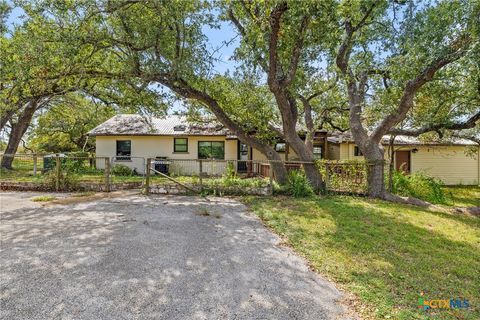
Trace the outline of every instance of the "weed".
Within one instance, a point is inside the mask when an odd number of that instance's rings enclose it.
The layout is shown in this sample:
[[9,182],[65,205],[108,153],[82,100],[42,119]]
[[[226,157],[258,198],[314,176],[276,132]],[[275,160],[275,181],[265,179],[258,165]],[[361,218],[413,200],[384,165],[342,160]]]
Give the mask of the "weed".
[[38,196],[31,199],[31,201],[36,202],[46,202],[56,200],[57,198],[53,196],[47,195],[49,196]]

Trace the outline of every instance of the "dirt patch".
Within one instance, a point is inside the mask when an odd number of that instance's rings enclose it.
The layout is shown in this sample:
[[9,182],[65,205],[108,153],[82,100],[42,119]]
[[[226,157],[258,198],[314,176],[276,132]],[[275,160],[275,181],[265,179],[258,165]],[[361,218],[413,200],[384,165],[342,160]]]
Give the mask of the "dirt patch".
[[122,190],[124,191],[119,191],[107,193],[101,192],[103,193],[97,193],[89,194],[85,196],[77,196],[74,194],[71,196],[60,199],[54,200],[42,205],[45,207],[56,205],[65,205],[72,204],[76,203],[89,202],[101,199],[107,199],[112,198],[123,197],[140,194],[139,190]]

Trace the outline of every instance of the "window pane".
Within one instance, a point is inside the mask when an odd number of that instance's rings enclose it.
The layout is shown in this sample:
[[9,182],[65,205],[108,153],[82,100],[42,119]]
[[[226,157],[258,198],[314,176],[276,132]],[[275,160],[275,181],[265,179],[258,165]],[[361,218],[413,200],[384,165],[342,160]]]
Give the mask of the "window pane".
[[186,152],[187,150],[187,145],[175,145],[175,150],[173,151],[178,152]]
[[174,138],[174,152],[187,152],[188,150],[188,139],[186,138]]
[[363,154],[360,150],[358,146],[355,146],[354,149],[354,156],[363,156]]
[[119,157],[118,160],[130,160],[131,152],[131,141],[129,140],[121,140],[116,142],[116,148],[117,146],[116,155],[118,156],[122,156],[124,157]]
[[212,147],[211,152],[212,158],[217,159],[224,159],[224,143],[222,142],[212,142]]
[[275,150],[278,152],[285,152],[286,150],[286,144],[284,143],[277,143],[275,146]]
[[200,141],[198,144],[198,158],[201,159],[206,159],[210,158],[211,143],[209,142]]
[[322,147],[320,146],[314,146],[313,149],[314,158],[317,159],[321,159],[322,157]]
[[198,144],[198,158],[201,159],[224,159],[224,142],[218,141],[200,141]]

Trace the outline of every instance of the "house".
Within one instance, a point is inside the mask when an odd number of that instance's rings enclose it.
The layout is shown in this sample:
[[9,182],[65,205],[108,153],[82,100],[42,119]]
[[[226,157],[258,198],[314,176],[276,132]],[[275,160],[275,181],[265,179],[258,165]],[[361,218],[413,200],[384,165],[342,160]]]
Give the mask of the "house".
[[[198,174],[198,164],[191,161],[198,159],[233,160],[250,160],[261,161],[266,160],[265,156],[257,150],[246,145],[222,125],[214,121],[202,123],[189,123],[184,116],[171,115],[164,118],[149,117],[138,115],[125,114],[115,116],[90,131],[88,135],[96,137],[96,157],[108,157],[114,159],[115,163],[122,163],[139,172],[145,172],[145,158],[160,158],[175,159],[172,163],[184,166],[181,173],[188,174]],[[319,131],[315,138],[314,151],[317,158],[323,158],[322,151],[326,149],[326,131]],[[285,142],[280,141],[274,146],[281,155],[283,160],[299,160],[296,155]],[[214,165],[218,168],[209,168],[210,162],[202,170],[208,172],[212,171],[221,172],[226,161],[220,161]],[[246,162],[238,162],[236,170],[240,171],[247,171]],[[98,159],[97,168],[104,168],[104,161]]]
[[[90,131],[88,135],[96,137],[96,157],[107,157],[115,161],[126,165],[140,173],[145,171],[145,158],[160,158],[175,159],[171,164],[177,166],[175,171],[182,174],[199,174],[198,159],[233,160],[251,160],[260,162],[266,160],[265,156],[257,150],[243,143],[225,127],[217,122],[193,123],[188,122],[185,117],[171,115],[164,118],[159,118],[136,115],[116,115]],[[447,143],[438,141],[426,143],[414,138],[398,136],[395,141],[395,167],[408,172],[422,171],[440,179],[447,184],[478,184],[480,180],[479,146],[471,141],[459,139]],[[333,133],[329,134],[325,131],[317,131],[314,137],[314,157],[319,159],[341,160],[364,159],[349,133]],[[277,141],[275,148],[280,154],[283,160],[290,161],[298,160],[297,156],[285,141]],[[202,171],[209,173],[219,173],[225,171],[226,161],[206,161]],[[238,161],[235,170],[240,172],[249,170],[246,162]],[[476,158],[468,155],[466,150],[476,148]],[[97,162],[97,168],[103,168],[105,164],[100,158]],[[388,136],[381,142],[388,145]],[[304,136],[300,127],[299,135]]]
[[[480,184],[480,146],[476,143],[472,141],[464,139],[452,139],[449,141],[422,141],[415,137],[401,136],[396,136],[394,142],[394,156],[393,160],[395,169],[409,173],[422,172],[441,180],[447,185],[476,185]],[[330,159],[337,160],[363,160],[364,158],[359,149],[356,145],[350,133],[335,134],[328,138],[328,144]],[[390,137],[389,135],[383,137],[382,143],[387,153]]]

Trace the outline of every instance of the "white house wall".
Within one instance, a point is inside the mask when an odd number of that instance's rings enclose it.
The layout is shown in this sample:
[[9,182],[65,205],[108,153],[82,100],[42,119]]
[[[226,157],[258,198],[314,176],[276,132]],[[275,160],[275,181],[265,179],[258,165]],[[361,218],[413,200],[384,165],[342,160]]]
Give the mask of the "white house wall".
[[[466,147],[460,146],[432,146],[434,147],[423,146],[419,147],[415,147],[418,151],[414,153],[411,151],[411,169],[412,173],[419,172],[424,172],[443,181],[447,185],[465,184],[466,185],[475,185],[479,183],[479,173],[478,150],[475,158],[466,154]],[[411,150],[414,148],[408,148]]]
[[[466,150],[470,147],[456,145],[450,146],[443,146],[439,145],[429,146],[421,146],[416,145],[412,146],[396,146],[394,150],[410,150],[417,149],[417,152],[411,152],[411,173],[422,172],[432,176],[441,180],[447,185],[456,185],[460,184],[469,185],[479,185],[480,162],[478,159],[478,146],[476,153],[473,157],[471,155],[467,155]],[[354,150],[355,144],[349,143],[337,144],[339,147],[339,160],[363,160],[364,156],[354,156]],[[388,150],[387,145],[384,150]]]
[[[227,140],[221,136],[195,136],[183,137],[179,136],[176,138],[188,138],[188,152],[174,152],[174,136],[96,136],[96,157],[108,157],[111,159],[116,157],[116,140],[131,140],[131,161],[115,161],[115,163],[120,163],[126,165],[140,173],[143,173],[145,169],[145,159],[159,157],[167,157],[171,159],[198,159],[198,141],[225,141],[225,160],[237,160],[237,140]],[[182,163],[183,170],[193,173],[198,170],[194,161],[186,161]],[[217,163],[215,167],[205,164],[204,172],[210,172],[215,169],[217,171],[222,168],[219,167],[226,164]],[[104,169],[105,165],[104,159],[97,159],[97,168]],[[178,171],[181,163],[177,162]],[[170,169],[175,170],[175,165]],[[181,174],[186,174],[186,171]]]

